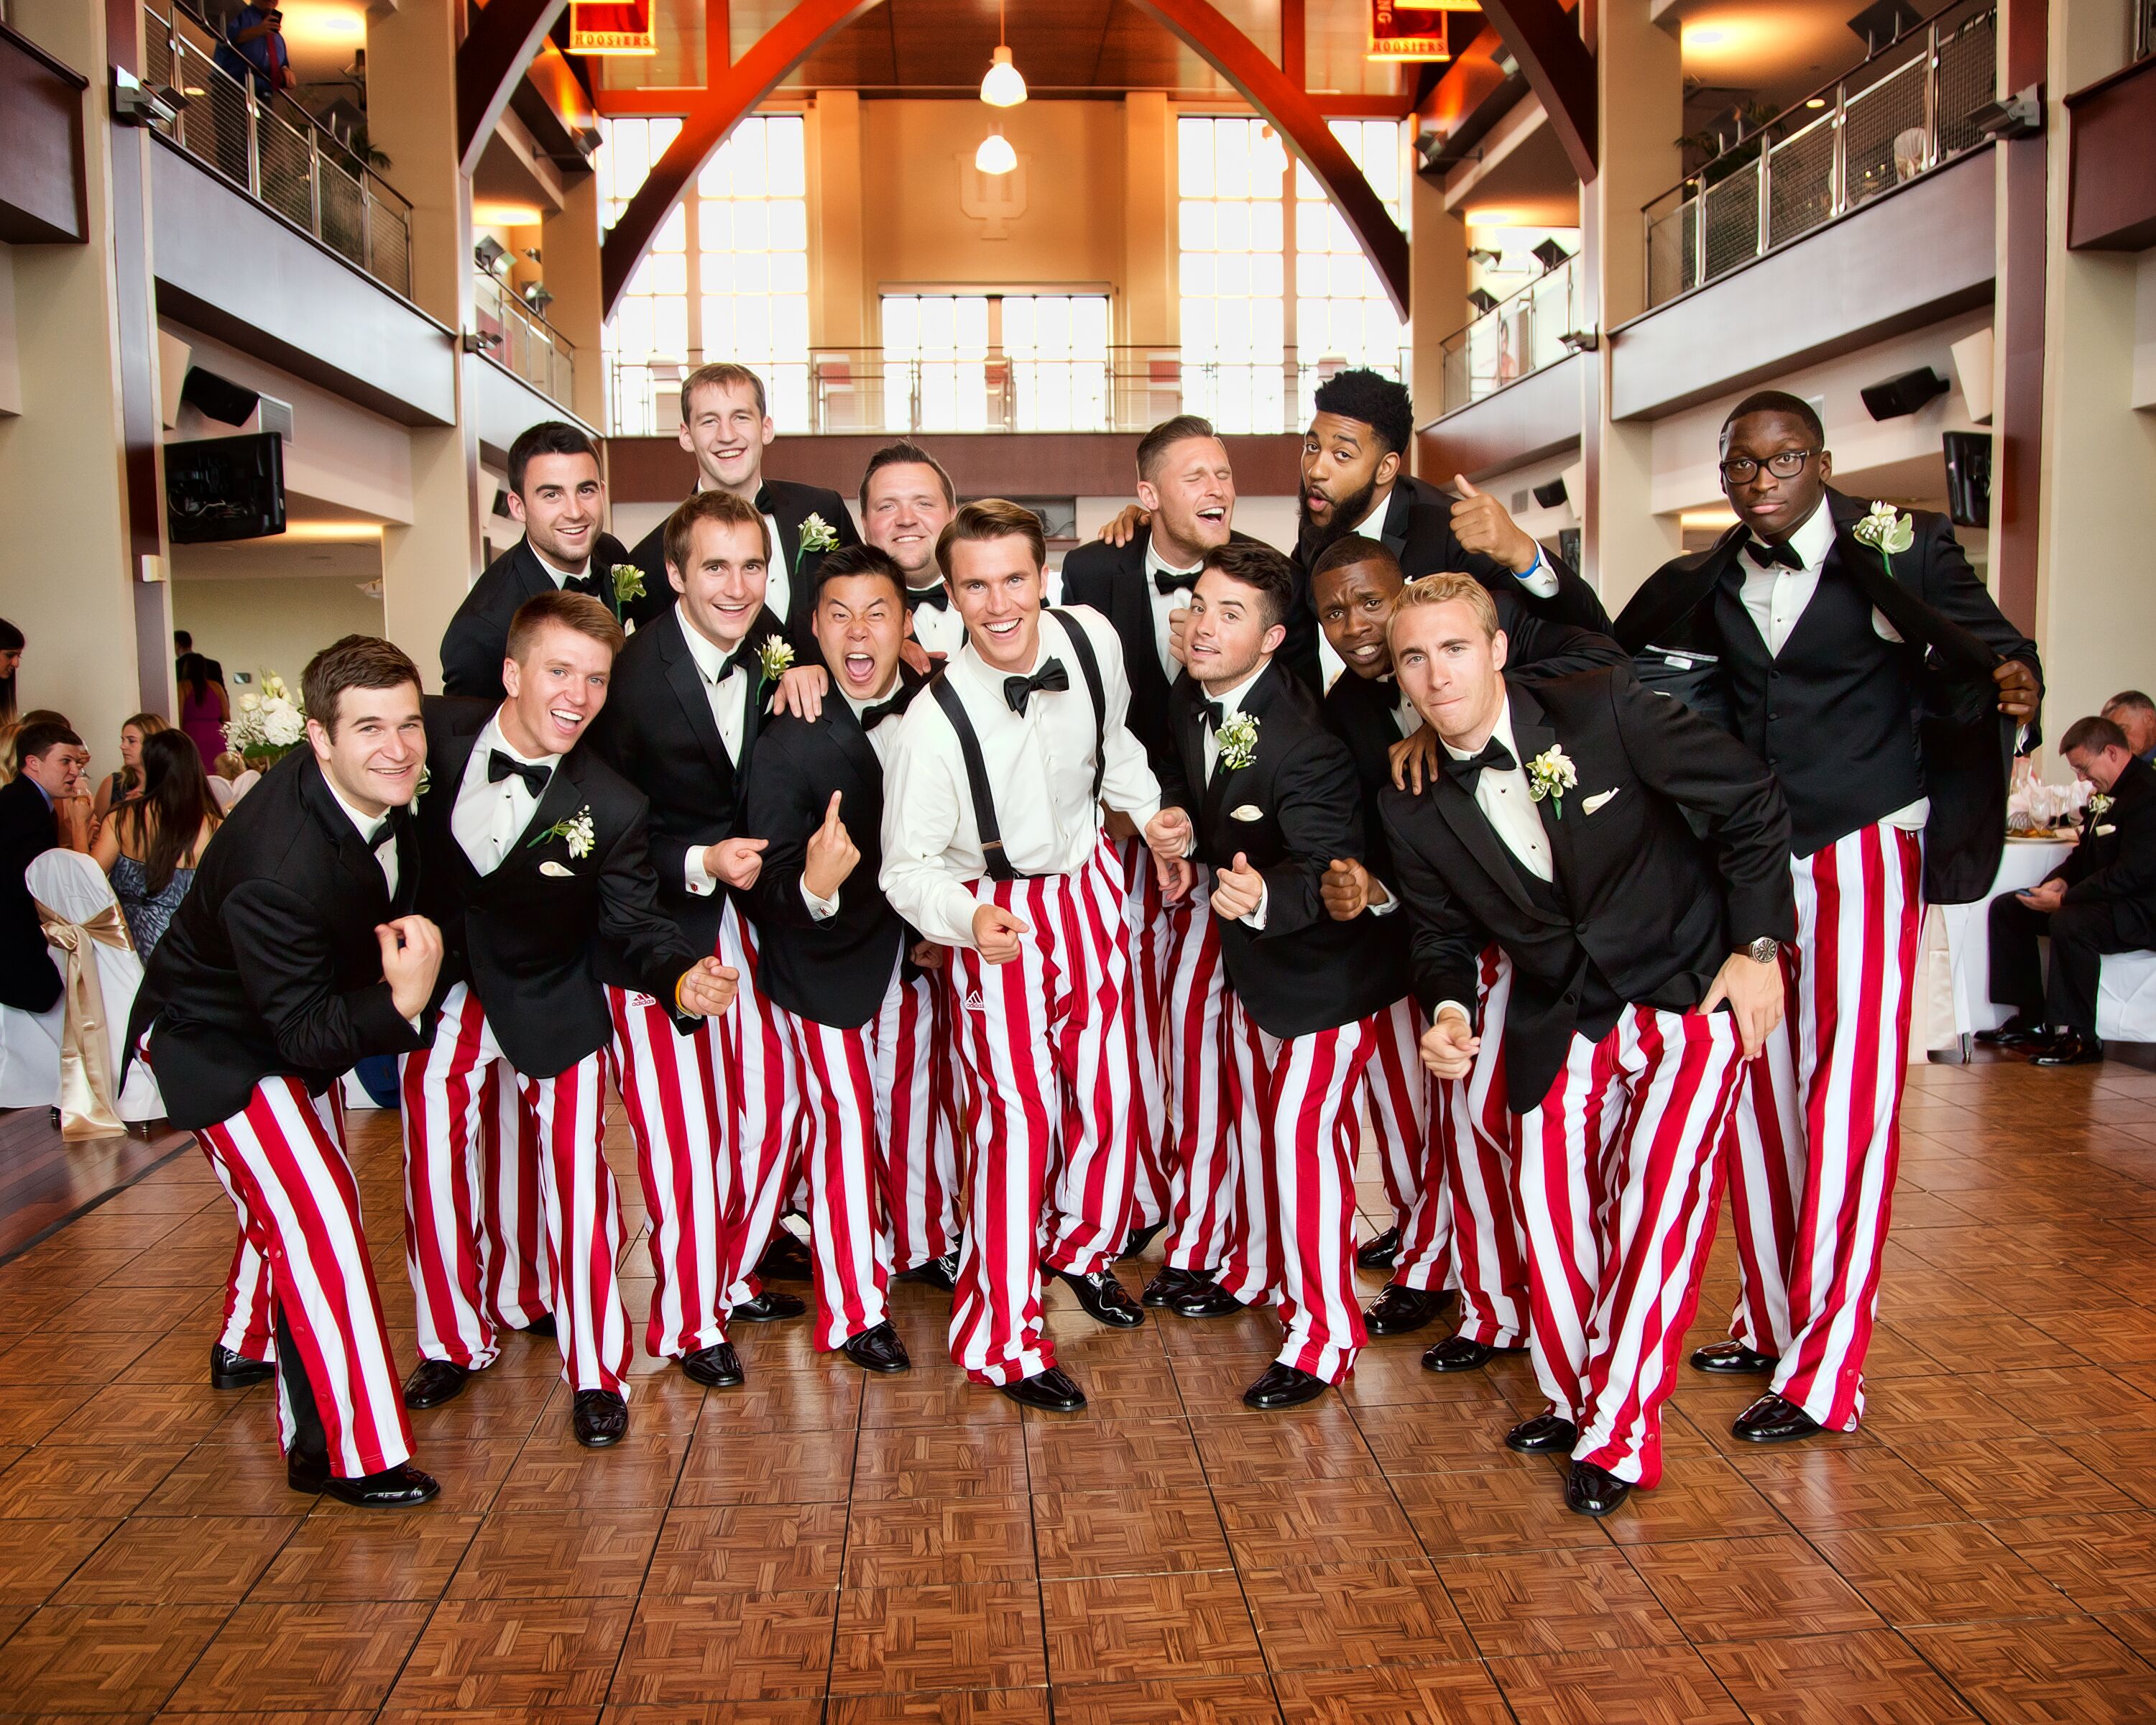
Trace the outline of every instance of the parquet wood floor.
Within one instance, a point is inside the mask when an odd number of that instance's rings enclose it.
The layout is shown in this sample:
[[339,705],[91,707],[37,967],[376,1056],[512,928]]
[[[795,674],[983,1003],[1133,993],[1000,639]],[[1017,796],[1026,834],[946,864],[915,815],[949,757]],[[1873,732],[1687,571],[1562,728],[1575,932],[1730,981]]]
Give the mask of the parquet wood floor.
[[[1026,1414],[948,1365],[942,1301],[918,1286],[895,1291],[914,1373],[874,1379],[809,1348],[804,1324],[742,1328],[747,1386],[710,1394],[639,1358],[629,1442],[596,1454],[572,1444],[551,1345],[520,1341],[456,1403],[413,1417],[421,1462],[444,1482],[441,1499],[414,1514],[368,1513],[291,1494],[274,1450],[269,1392],[218,1394],[203,1379],[233,1224],[201,1158],[84,1172],[102,1201],[0,1266],[0,1725],[33,1720],[309,1725],[1389,1725],[1881,1722],[2156,1721],[2156,1076],[2121,1064],[2053,1074],[2001,1062],[1912,1072],[1897,1214],[1862,1432],[1759,1452],[1727,1431],[1754,1389],[1682,1373],[1666,1427],[1666,1482],[1601,1524],[1566,1512],[1556,1463],[1504,1451],[1499,1434],[1540,1404],[1524,1359],[1440,1378],[1417,1363],[1438,1331],[1373,1344],[1343,1393],[1283,1416],[1251,1414],[1237,1399],[1274,1345],[1267,1318],[1102,1332],[1052,1290],[1050,1327],[1095,1404],[1076,1418]],[[394,1120],[355,1116],[355,1151],[388,1322],[409,1357]],[[616,1117],[609,1147],[632,1207],[624,1268],[639,1335],[649,1284],[626,1138]],[[1693,1342],[1712,1339],[1734,1287],[1726,1223]],[[0,1252],[50,1214],[0,1215]],[[34,1156],[31,1123],[11,1116],[8,1145]]]

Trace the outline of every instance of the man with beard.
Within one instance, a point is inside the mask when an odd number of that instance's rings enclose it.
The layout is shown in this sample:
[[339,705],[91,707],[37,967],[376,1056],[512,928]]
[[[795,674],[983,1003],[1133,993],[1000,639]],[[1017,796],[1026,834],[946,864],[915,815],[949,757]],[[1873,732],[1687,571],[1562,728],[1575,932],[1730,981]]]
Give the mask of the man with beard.
[[963,644],[965,634],[935,558],[939,536],[957,509],[955,490],[948,473],[931,453],[910,441],[900,440],[880,449],[870,457],[860,483],[860,498],[866,542],[888,554],[902,572],[913,646],[901,649],[903,658],[917,671],[927,674],[932,659],[950,657]]

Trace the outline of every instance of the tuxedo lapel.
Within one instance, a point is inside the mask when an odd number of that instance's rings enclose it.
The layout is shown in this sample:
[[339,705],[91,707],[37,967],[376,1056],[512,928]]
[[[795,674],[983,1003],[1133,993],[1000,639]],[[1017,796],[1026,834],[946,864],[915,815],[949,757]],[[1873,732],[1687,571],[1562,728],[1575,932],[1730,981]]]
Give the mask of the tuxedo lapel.
[[1486,873],[1525,916],[1546,920],[1545,913],[1534,903],[1525,886],[1518,863],[1511,855],[1473,798],[1451,774],[1443,771],[1427,791],[1440,816]]
[[[1933,608],[1896,575],[1877,550],[1856,539],[1853,530],[1869,511],[1856,500],[1830,489],[1825,501],[1835,526],[1834,544],[1823,574],[1838,571],[1853,580],[1868,602],[1882,614],[1907,642],[1934,648],[1971,675],[1988,675],[1998,657],[1979,637]],[[1913,560],[1914,547],[1900,556]]]
[[826,700],[827,726],[832,742],[866,783],[880,783],[881,768],[868,733],[863,728],[850,704],[835,692]]
[[1413,480],[1404,475],[1397,479],[1389,495],[1381,531],[1382,542],[1398,560],[1407,546],[1414,505]]
[[711,711],[706,685],[684,634],[685,625],[676,608],[660,626],[671,632],[662,641],[661,653],[666,663],[666,678],[682,708],[690,730],[715,773],[731,776],[736,765],[728,759],[722,738]]
[[526,824],[504,856],[495,872],[506,868],[523,852],[538,848],[538,836],[559,823],[575,815],[583,805],[581,788],[568,767],[569,755],[557,757],[555,768]]
[[[302,795],[313,814],[331,839],[338,864],[371,902],[388,903],[387,882],[376,857],[325,781],[318,763],[310,763]],[[407,869],[409,862],[403,830],[398,827],[398,859],[401,870]]]

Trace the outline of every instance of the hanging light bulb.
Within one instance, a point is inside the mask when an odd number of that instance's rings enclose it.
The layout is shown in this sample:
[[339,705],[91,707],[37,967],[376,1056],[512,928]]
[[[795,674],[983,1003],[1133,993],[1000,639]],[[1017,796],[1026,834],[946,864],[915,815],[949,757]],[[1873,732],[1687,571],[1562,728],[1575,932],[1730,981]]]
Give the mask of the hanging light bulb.
[[992,57],[992,64],[983,81],[979,95],[983,102],[997,107],[1013,107],[1024,102],[1028,96],[1024,80],[1015,66],[1005,39],[1004,0],[999,0],[999,42]]
[[1010,143],[998,130],[991,131],[983,141],[977,151],[975,166],[978,171],[986,174],[998,176],[1013,172],[1018,165],[1015,153]]

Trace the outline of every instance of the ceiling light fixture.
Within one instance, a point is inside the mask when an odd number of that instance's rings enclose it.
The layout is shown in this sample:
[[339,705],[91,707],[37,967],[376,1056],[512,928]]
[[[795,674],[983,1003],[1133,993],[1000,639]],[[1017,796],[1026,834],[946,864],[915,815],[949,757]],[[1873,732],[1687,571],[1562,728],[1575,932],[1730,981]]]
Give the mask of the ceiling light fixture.
[[992,64],[983,80],[979,98],[990,105],[1003,108],[1013,107],[1027,100],[1027,90],[1024,80],[1014,64],[1010,49],[1007,46],[1004,3],[999,0],[999,40],[992,57]]
[[993,176],[998,176],[1013,172],[1018,165],[1015,153],[1010,143],[998,130],[993,130],[983,141],[977,151],[974,165],[978,172]]

